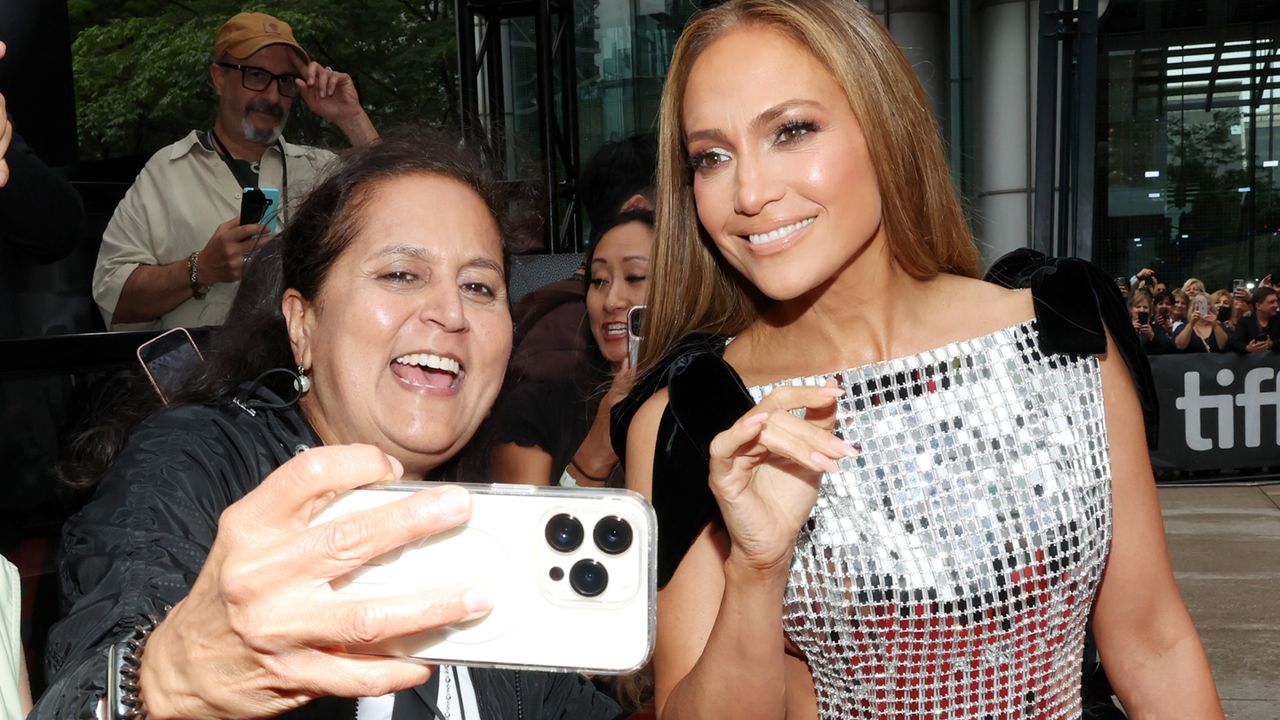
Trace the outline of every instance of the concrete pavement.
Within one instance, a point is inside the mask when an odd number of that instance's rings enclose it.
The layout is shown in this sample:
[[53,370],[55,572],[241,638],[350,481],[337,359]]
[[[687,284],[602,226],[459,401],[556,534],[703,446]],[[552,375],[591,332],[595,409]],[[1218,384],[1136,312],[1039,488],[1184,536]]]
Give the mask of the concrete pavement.
[[1257,487],[1161,487],[1159,494],[1177,583],[1206,648],[1228,719],[1233,720],[1280,720],[1280,485]]

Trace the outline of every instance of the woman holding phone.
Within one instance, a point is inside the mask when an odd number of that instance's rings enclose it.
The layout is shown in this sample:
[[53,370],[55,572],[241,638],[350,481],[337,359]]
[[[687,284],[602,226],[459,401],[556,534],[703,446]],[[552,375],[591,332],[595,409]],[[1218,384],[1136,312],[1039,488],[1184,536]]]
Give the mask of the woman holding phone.
[[[312,520],[336,495],[366,484],[400,479],[453,479],[465,449],[494,401],[510,351],[512,330],[506,293],[507,241],[515,230],[501,186],[455,136],[392,137],[348,153],[291,218],[282,236],[252,264],[229,323],[217,335],[205,370],[168,408],[149,414],[140,409],[84,438],[74,477],[96,488],[94,499],[66,524],[61,573],[70,613],[50,634],[48,663],[53,681],[31,716],[40,720],[122,716],[131,708],[150,718],[482,718],[613,718],[619,708],[574,674],[429,667],[398,659],[347,653],[343,647],[405,636],[483,616],[492,604],[485,590],[463,586],[363,601],[335,592],[329,582],[398,547],[467,522],[471,509],[469,493],[453,485],[423,490],[387,506],[311,526]],[[109,651],[122,660],[108,668]]]
[[[1173,580],[1147,450],[1142,403],[1152,388],[1133,384],[1146,368],[1112,281],[1087,263],[1022,253],[1001,264],[999,274],[1027,279],[1031,291],[1013,291],[976,280],[978,255],[957,200],[925,96],[907,60],[877,19],[862,4],[829,0],[731,0],[692,19],[676,46],[661,104],[657,231],[638,396],[662,386],[635,410],[626,437],[627,484],[651,497],[660,516],[656,701],[660,718],[1078,718],[1081,714],[1081,653],[1089,619],[1117,694],[1134,717],[1223,717],[1205,656]],[[627,426],[630,398],[617,420]],[[905,293],[919,302],[890,302]]]
[[1132,326],[1144,350],[1149,354],[1159,354],[1171,352],[1173,348],[1171,339],[1162,327],[1153,321],[1152,314],[1152,302],[1150,294],[1143,290],[1135,290],[1130,296],[1127,301]]
[[514,388],[497,406],[497,446],[494,456],[494,476],[497,481],[528,484],[597,487],[621,487],[623,474],[611,442],[609,422],[611,408],[629,392],[633,374],[628,355],[628,313],[632,307],[643,304],[647,288],[653,233],[653,212],[638,208],[609,217],[596,232],[585,257],[586,317],[589,333],[587,358],[573,382],[524,383]]
[[1229,336],[1217,320],[1217,313],[1211,308],[1208,296],[1202,292],[1190,298],[1190,316],[1188,321],[1181,326],[1173,338],[1174,346],[1178,353],[1224,352],[1227,348]]

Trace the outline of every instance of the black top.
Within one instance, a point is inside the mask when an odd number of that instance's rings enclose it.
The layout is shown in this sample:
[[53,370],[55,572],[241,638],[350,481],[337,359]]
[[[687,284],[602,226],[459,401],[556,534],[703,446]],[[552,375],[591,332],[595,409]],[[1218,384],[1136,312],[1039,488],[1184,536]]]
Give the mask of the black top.
[[[31,720],[95,719],[98,699],[104,692],[107,647],[124,639],[136,621],[184,598],[202,568],[216,534],[220,514],[285,461],[320,442],[296,406],[287,406],[264,388],[247,401],[256,408],[254,416],[228,401],[215,406],[180,406],[162,411],[139,425],[98,486],[93,501],[66,523],[60,569],[64,599],[72,611],[51,630],[46,661],[52,683],[31,714]],[[504,718],[608,720],[620,713],[616,705],[575,674],[474,669],[472,677],[483,720]],[[394,720],[415,720],[433,717],[434,687],[429,684],[396,694]],[[282,717],[311,720],[355,717],[355,700],[323,697]]]
[[[509,442],[525,447],[537,447],[550,454],[552,461],[547,483],[555,486],[589,431],[594,413],[593,403],[588,402],[589,390],[579,389],[580,381],[564,382],[533,382],[521,384],[512,390],[498,405],[496,439],[500,442]],[[622,486],[622,473],[618,464],[611,472],[608,487]]]
[[[724,338],[703,335],[687,337],[666,357],[660,370],[647,374],[628,397],[614,408],[611,438],[616,452],[623,457],[629,423],[645,400],[664,386],[668,389],[668,403],[659,423],[654,459],[652,501],[658,516],[658,587],[668,583],[689,547],[705,525],[718,518],[718,508],[708,484],[708,449],[712,439],[755,406],[742,380],[723,358]],[[1148,441],[1152,446],[1157,435],[1158,405],[1149,365],[1116,285],[1104,272],[1086,261],[1075,259],[1054,260],[1032,250],[1017,250],[995,262],[986,279],[1008,287],[1030,288],[1033,294],[1040,349],[1045,354],[1085,355],[1106,353],[1108,332],[1133,377],[1145,417]]]
[[1212,332],[1206,337],[1202,337],[1196,333],[1194,327],[1189,327],[1185,325],[1180,328],[1180,333],[1184,330],[1190,334],[1187,344],[1183,349],[1174,350],[1179,353],[1188,354],[1211,352],[1224,352],[1227,348],[1219,347],[1217,339],[1216,333]]
[[1249,342],[1266,336],[1272,338],[1272,352],[1280,350],[1280,315],[1273,317],[1266,328],[1261,327],[1255,316],[1249,315],[1241,319],[1230,339],[1229,349],[1241,353],[1245,353]]

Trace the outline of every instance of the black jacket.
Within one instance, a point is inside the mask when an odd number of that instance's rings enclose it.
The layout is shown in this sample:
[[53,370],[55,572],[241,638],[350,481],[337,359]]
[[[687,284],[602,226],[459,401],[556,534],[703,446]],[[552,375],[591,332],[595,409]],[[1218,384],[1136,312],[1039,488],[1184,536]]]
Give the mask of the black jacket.
[[[93,501],[69,520],[64,530],[64,552],[59,569],[64,598],[72,610],[51,631],[45,660],[52,683],[29,717],[34,720],[96,717],[97,699],[104,694],[107,646],[126,638],[136,620],[182,600],[196,579],[213,542],[220,513],[259,484],[270,472],[299,452],[321,443],[295,406],[286,406],[267,390],[259,390],[247,404],[256,409],[253,415],[229,401],[215,407],[187,405],[163,411],[140,424],[97,488]],[[515,718],[523,720],[606,720],[618,716],[619,708],[577,675],[473,669],[472,680],[484,720]],[[397,694],[393,720],[431,719],[436,687],[430,684]],[[326,697],[283,716],[291,719],[353,718],[356,701]]]
[[1255,316],[1251,315],[1241,318],[1230,339],[1228,349],[1238,353],[1248,353],[1247,347],[1250,342],[1265,336],[1270,337],[1273,342],[1272,351],[1280,347],[1280,315],[1272,319],[1265,330],[1260,325]]

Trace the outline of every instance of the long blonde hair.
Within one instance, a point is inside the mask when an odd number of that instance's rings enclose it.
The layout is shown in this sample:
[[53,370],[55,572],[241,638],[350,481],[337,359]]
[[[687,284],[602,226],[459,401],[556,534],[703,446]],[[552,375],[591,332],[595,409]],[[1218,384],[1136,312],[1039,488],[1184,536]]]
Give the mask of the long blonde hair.
[[972,276],[978,275],[978,253],[954,189],[937,130],[922,87],[901,50],[875,16],[853,0],[733,0],[697,15],[685,28],[673,55],[660,106],[655,240],[647,316],[638,373],[648,373],[684,336],[692,333],[737,334],[755,320],[765,299],[720,256],[698,222],[680,116],[690,72],[698,57],[713,41],[735,27],[754,25],[776,29],[807,47],[840,84],[863,131],[881,192],[885,232],[893,261],[915,278],[927,279],[943,272]]

